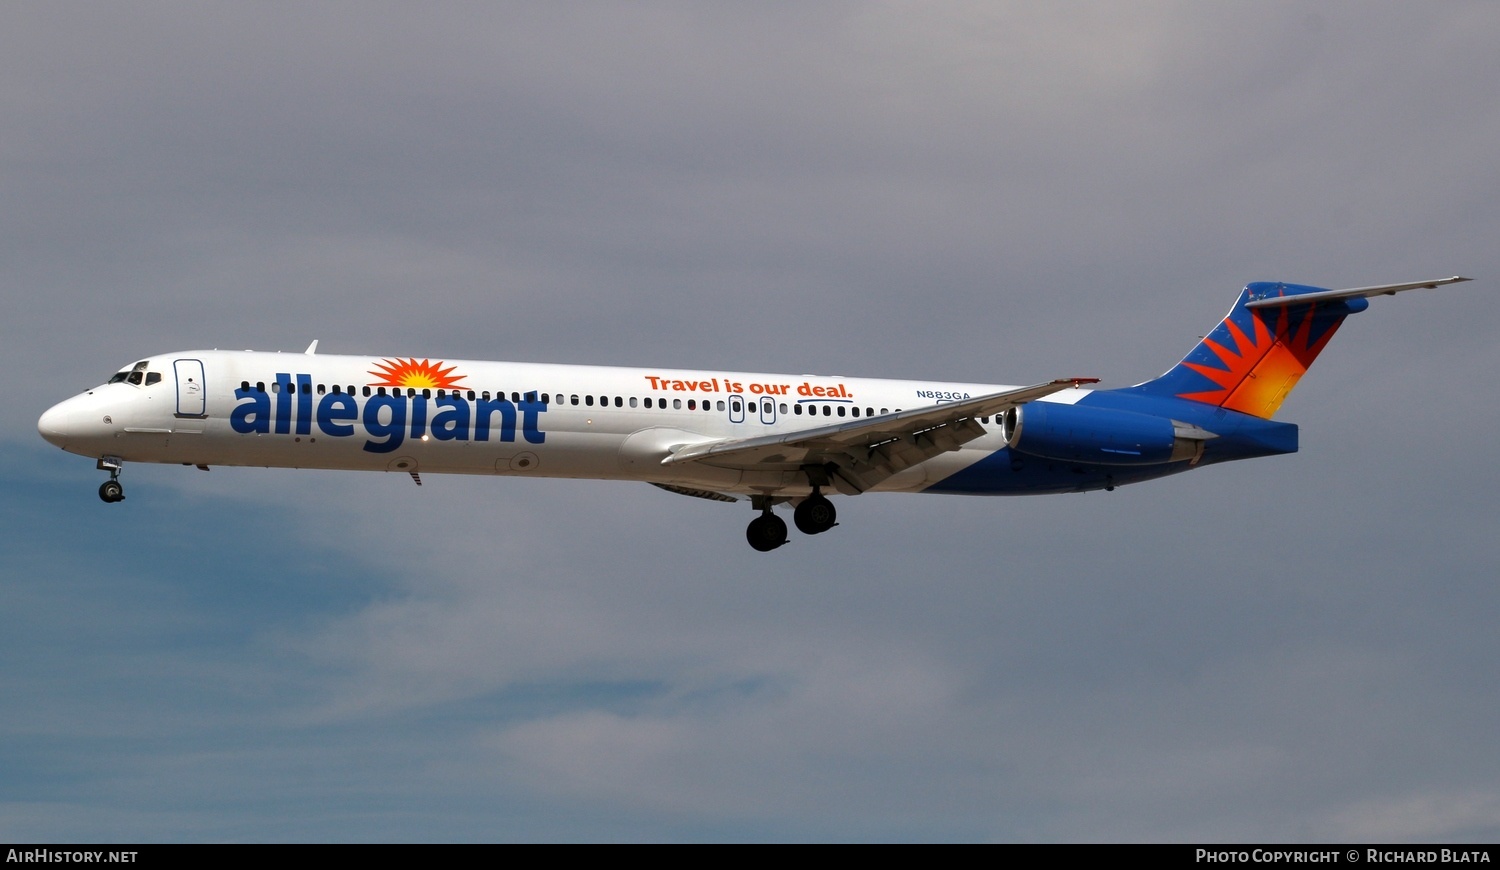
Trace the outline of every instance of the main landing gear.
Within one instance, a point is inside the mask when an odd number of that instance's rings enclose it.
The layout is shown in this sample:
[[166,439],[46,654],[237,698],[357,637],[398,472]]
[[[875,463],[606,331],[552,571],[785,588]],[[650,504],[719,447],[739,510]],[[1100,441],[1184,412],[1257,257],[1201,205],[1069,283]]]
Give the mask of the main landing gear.
[[837,512],[832,502],[821,494],[819,488],[815,487],[812,495],[802,501],[794,510],[794,523],[803,534],[813,535],[823,533],[836,525]]
[[[778,500],[768,496],[752,496],[752,506],[761,511],[760,515],[750,522],[746,532],[747,541],[756,551],[769,552],[785,544],[789,537],[786,523],[772,512],[772,505]],[[837,525],[835,506],[815,487],[812,495],[802,500],[794,509],[794,523],[801,532],[810,535],[819,534]]]
[[123,461],[116,457],[101,457],[97,462],[96,467],[100,470],[107,470],[110,474],[110,479],[102,484],[98,490],[101,500],[107,503],[115,503],[124,500],[123,487],[119,480],[120,473],[123,466]]
[[788,538],[788,531],[786,523],[772,513],[769,504],[762,509],[762,514],[748,524],[746,535],[749,543],[756,551],[767,552],[778,548],[786,543]]

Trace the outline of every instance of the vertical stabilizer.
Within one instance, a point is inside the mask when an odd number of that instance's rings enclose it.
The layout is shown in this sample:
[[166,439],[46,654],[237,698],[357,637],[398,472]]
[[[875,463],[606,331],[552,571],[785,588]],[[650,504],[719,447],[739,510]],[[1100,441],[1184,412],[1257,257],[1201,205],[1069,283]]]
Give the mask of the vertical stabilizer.
[[[1369,307],[1363,296],[1338,296],[1339,291],[1273,282],[1251,283],[1241,292],[1229,314],[1178,363],[1161,377],[1124,391],[1156,396],[1180,398],[1270,419],[1340,326],[1345,317]],[[1311,297],[1306,301],[1297,301],[1298,297]]]

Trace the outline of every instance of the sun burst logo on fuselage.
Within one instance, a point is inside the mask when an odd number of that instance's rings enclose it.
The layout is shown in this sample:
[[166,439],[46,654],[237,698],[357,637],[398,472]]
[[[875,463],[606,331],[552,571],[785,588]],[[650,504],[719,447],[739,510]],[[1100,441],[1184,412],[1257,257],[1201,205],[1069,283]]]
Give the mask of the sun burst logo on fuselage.
[[451,376],[456,366],[443,367],[442,360],[435,364],[426,359],[419,362],[413,358],[407,359],[395,358],[376,363],[376,369],[368,372],[379,379],[371,382],[370,386],[384,386],[423,389],[428,388],[449,389],[463,387],[462,381],[465,376]]

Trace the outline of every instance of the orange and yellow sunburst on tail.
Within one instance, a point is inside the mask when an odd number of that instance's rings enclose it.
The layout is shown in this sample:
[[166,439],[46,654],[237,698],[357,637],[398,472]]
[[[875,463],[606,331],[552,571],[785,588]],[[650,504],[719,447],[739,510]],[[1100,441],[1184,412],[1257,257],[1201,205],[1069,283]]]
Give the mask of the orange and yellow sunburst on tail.
[[[1185,359],[1182,364],[1217,385],[1217,389],[1178,393],[1179,397],[1209,404],[1267,419],[1272,417],[1336,331],[1343,317],[1324,324],[1313,337],[1318,305],[1310,304],[1300,310],[1294,328],[1291,308],[1252,312],[1239,307],[1201,344],[1217,358],[1218,366]],[[1248,316],[1248,333],[1235,315]]]
[[384,386],[408,388],[437,388],[446,389],[463,387],[462,381],[465,376],[451,376],[457,366],[443,367],[442,361],[435,364],[426,359],[419,362],[413,358],[409,359],[384,359],[375,365],[376,369],[368,372],[380,380],[371,381],[370,386]]

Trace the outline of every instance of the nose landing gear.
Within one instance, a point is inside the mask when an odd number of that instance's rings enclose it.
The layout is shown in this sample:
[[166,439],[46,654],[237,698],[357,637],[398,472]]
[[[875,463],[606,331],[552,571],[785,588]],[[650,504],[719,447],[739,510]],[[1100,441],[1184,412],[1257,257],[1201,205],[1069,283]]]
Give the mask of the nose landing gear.
[[106,456],[99,459],[96,465],[96,469],[109,471],[110,479],[102,484],[98,490],[100,498],[106,503],[115,503],[124,500],[123,487],[118,479],[124,462],[117,457]]

